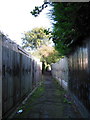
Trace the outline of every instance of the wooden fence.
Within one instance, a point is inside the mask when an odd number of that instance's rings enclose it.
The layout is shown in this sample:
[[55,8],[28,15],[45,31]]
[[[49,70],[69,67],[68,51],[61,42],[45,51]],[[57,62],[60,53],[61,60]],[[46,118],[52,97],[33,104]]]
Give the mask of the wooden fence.
[[2,37],[2,116],[4,116],[20,102],[36,87],[37,87],[41,80],[41,62],[38,60],[37,60],[31,56],[16,44],[9,39],[7,39],[3,34]]
[[58,60],[58,62],[51,65],[52,71],[52,76],[57,79],[62,87],[66,90],[68,90],[68,62],[66,57],[65,56],[62,60],[61,58],[59,62]]
[[[90,111],[90,38],[87,39],[85,39],[82,44],[82,45],[77,47],[75,51],[70,55],[69,56],[68,62],[69,66],[69,84],[68,82],[70,92],[71,92],[73,96],[74,94],[74,98],[78,100],[79,102],[80,100],[80,104],[77,105],[82,106],[81,108],[80,106],[80,110],[83,114],[84,115],[90,117],[89,115]],[[86,111],[88,112],[85,112]]]
[[[69,92],[71,95],[83,117],[88,118],[90,118],[90,38],[88,38],[84,40],[83,41],[80,45],[76,47],[75,45],[74,47],[74,51],[66,57],[68,58],[66,59],[62,59],[58,62],[54,64],[52,64],[52,71],[53,77],[54,77],[59,80],[60,84],[63,87],[67,90],[65,86],[65,85],[69,85],[67,87]],[[67,82],[67,84],[63,84],[63,82],[64,80],[64,83]]]

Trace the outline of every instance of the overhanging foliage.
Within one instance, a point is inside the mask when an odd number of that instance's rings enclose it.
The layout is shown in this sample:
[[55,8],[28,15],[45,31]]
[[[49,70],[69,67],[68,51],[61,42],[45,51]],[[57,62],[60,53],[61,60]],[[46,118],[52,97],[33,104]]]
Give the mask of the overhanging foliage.
[[[59,2],[61,3],[52,3],[53,9],[54,10],[50,11],[50,15],[54,22],[53,23],[53,29],[52,34],[53,42],[55,43],[55,47],[62,55],[66,55],[72,51],[73,49],[73,45],[75,48],[74,43],[77,46],[84,38],[85,37],[89,36],[90,26],[89,22],[90,20],[90,3],[86,3],[80,2],[77,3],[73,2],[75,3],[70,2],[72,3],[66,2],[68,3],[63,3]],[[38,13],[39,15],[39,12]]]
[[75,42],[79,43],[75,40],[82,40],[77,38],[84,38],[84,37],[89,35],[90,25],[89,23],[90,19],[90,7],[88,3],[53,3],[52,6],[53,4],[53,9],[51,15],[52,19],[54,20],[53,27],[53,40],[55,44],[57,50],[61,52],[61,53],[65,55],[69,53],[72,48],[72,47]]

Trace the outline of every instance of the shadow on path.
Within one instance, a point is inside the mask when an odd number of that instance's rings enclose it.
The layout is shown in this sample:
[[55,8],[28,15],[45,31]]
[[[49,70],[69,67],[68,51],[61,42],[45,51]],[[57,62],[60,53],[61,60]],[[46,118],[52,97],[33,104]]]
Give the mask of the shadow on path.
[[78,111],[73,107],[74,105],[74,104],[66,100],[65,95],[67,95],[66,91],[64,91],[64,89],[60,87],[60,85],[53,79],[52,78],[51,74],[49,73],[45,73],[43,82],[42,84],[36,91],[26,102],[24,105],[20,106],[20,110],[21,109],[24,111],[21,113],[16,113],[13,118],[81,118],[81,117]]

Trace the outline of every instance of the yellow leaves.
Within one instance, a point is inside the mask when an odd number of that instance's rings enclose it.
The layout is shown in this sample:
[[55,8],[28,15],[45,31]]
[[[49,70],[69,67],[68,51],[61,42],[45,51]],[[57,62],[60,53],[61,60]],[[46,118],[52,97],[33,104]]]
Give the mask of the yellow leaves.
[[40,46],[41,42],[41,40],[39,39],[37,39],[37,46]]
[[40,55],[45,57],[50,56],[48,55],[54,52],[54,48],[46,45],[43,45],[42,47],[38,49],[38,50],[40,54]]

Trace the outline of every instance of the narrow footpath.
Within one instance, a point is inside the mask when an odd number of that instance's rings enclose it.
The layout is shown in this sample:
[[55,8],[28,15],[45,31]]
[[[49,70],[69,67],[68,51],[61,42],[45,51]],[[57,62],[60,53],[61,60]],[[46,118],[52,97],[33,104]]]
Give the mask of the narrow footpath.
[[35,92],[25,103],[20,106],[19,110],[22,110],[22,112],[20,113],[17,111],[15,115],[14,114],[13,118],[81,118],[81,115],[80,114],[73,103],[71,102],[69,97],[67,95],[66,91],[64,91],[64,89],[60,87],[59,83],[55,80],[52,77],[49,73],[47,73],[44,75],[44,79],[42,84]]

